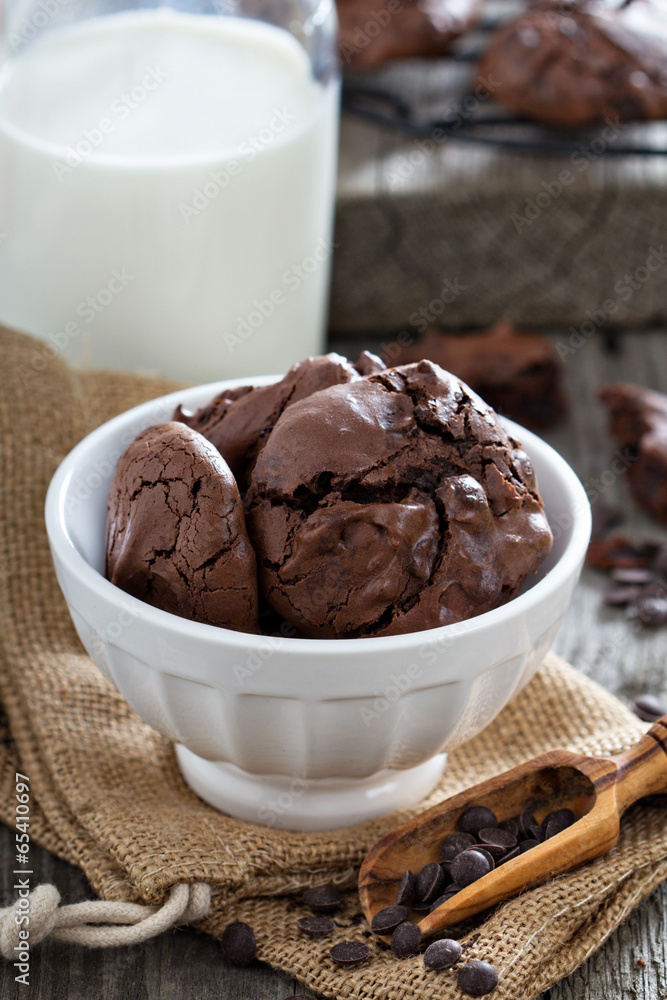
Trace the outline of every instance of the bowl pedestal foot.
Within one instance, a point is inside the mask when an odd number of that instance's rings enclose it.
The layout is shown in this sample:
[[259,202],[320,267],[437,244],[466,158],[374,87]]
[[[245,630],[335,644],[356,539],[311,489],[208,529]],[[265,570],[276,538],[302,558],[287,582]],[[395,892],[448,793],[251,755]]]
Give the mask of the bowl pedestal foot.
[[210,761],[196,755],[182,745],[176,745],[177,760],[185,781],[202,799],[219,810],[240,819],[279,829],[298,831],[323,831],[350,825],[379,817],[397,810],[415,806],[429,794],[439,782],[445,767],[447,754],[439,754],[418,766],[404,770],[386,769],[363,779],[310,779],[294,776],[250,774],[229,763]]

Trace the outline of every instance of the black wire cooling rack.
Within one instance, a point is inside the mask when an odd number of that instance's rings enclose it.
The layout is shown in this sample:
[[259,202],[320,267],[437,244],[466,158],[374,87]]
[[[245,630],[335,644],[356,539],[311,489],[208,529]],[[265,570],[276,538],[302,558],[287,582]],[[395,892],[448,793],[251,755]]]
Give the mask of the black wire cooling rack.
[[[422,113],[395,90],[361,81],[357,73],[344,80],[342,103],[344,112],[380,126],[418,136],[427,137],[437,134],[439,143],[444,141],[471,142],[515,151],[546,155],[566,155],[579,152],[595,143],[605,125],[577,129],[551,126],[511,114],[497,104],[485,101],[483,110],[461,115],[456,110],[475,103],[475,95],[469,92],[443,94],[443,113],[435,116]],[[597,155],[628,156],[667,156],[667,119],[656,122],[638,122],[624,123],[624,129],[631,125],[632,138],[604,143]],[[474,45],[455,49],[444,59],[461,67],[478,61],[484,49],[484,39],[506,19],[487,18],[476,28]],[[372,80],[373,71],[365,71],[365,81]]]

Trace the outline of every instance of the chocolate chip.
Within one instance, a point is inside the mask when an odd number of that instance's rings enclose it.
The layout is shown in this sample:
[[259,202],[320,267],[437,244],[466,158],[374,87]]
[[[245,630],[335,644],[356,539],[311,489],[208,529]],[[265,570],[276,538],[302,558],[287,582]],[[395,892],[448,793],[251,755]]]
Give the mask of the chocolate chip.
[[254,960],[256,953],[256,941],[254,932],[250,926],[244,922],[236,921],[226,927],[221,939],[221,948],[224,959],[231,964],[237,966],[247,966]]
[[634,700],[631,705],[632,711],[641,719],[648,722],[653,722],[667,714],[667,705],[656,697],[650,694],[640,694]]
[[376,913],[371,922],[371,930],[377,934],[384,935],[392,933],[398,925],[407,920],[410,910],[405,906],[394,905],[385,907]]
[[654,550],[654,546],[644,543],[635,544],[624,536],[615,536],[611,538],[591,542],[588,548],[586,559],[587,564],[601,570],[607,571],[617,568],[646,568],[650,566]]
[[562,808],[553,811],[547,815],[543,821],[542,828],[544,832],[544,839],[549,839],[561,832],[573,824],[576,819],[574,812],[568,808]]
[[519,827],[518,822],[514,819],[509,818],[503,821],[498,824],[500,829],[506,830],[514,836],[516,841],[518,840],[519,834]]
[[641,586],[651,583],[654,579],[654,575],[652,571],[644,568],[619,567],[612,570],[611,577],[617,583],[637,585]]
[[321,916],[312,916],[302,918],[296,923],[299,930],[311,937],[326,937],[331,935],[334,931],[336,926],[333,920],[327,917]]
[[417,953],[421,943],[421,932],[417,924],[409,921],[405,921],[396,928],[392,934],[391,945],[392,950],[397,957],[406,957]]
[[471,848],[457,856],[452,863],[451,873],[456,883],[464,887],[471,884],[490,872],[494,866],[493,859],[489,864],[489,857],[476,848]]
[[331,886],[327,885],[308,889],[302,896],[302,902],[310,908],[312,912],[319,914],[328,914],[336,912],[344,908],[344,898],[340,892]]
[[494,990],[498,982],[498,975],[496,969],[489,963],[475,960],[467,963],[460,969],[457,980],[459,988],[469,996],[478,997],[483,996]]
[[543,830],[539,824],[535,823],[530,830],[530,838],[539,841],[537,842],[542,842],[544,838],[543,834]]
[[432,902],[427,902],[416,900],[412,905],[412,910],[416,913],[429,913],[432,907]]
[[667,598],[663,598],[649,595],[640,597],[634,605],[630,608],[628,613],[630,617],[638,619],[644,627],[658,627],[667,624]]
[[450,892],[446,892],[435,900],[430,906],[428,912],[430,913],[437,909],[442,905],[448,901],[459,891],[460,891],[460,887],[457,887],[456,890]]
[[533,838],[529,838],[522,841],[519,846],[520,853],[524,853],[529,850],[539,845],[540,841]]
[[524,809],[520,815],[519,820],[519,829],[521,837],[524,839],[531,837],[531,831],[533,827],[537,825],[535,818],[529,809]]
[[350,965],[359,963],[365,960],[369,956],[370,952],[369,946],[361,942],[348,940],[335,945],[330,949],[329,954],[333,961],[340,965]]
[[509,861],[518,856],[521,852],[520,846],[518,845],[509,851],[496,861],[496,866],[503,864]]
[[450,862],[460,853],[468,847],[473,846],[475,842],[475,838],[471,833],[456,832],[446,836],[441,845],[440,856],[442,862]]
[[450,899],[459,892],[460,892],[463,887],[455,883],[450,883],[446,888],[442,895],[431,904],[429,912],[432,912]]
[[496,816],[490,809],[482,806],[474,806],[469,808],[460,816],[458,824],[459,830],[474,835],[476,838],[482,828],[493,827],[498,827],[498,822]]
[[424,903],[431,902],[440,894],[445,882],[445,875],[440,865],[436,862],[432,862],[425,865],[420,871],[417,876],[416,883],[416,894],[418,899]]
[[407,869],[403,876],[396,895],[395,905],[400,906],[405,906],[410,904],[415,896],[416,888],[416,877],[411,870]]
[[620,585],[610,587],[606,589],[603,595],[603,599],[606,604],[619,607],[634,603],[641,597],[642,593],[641,587],[633,585]]
[[462,951],[461,945],[455,940],[446,938],[435,941],[427,947],[423,957],[424,964],[427,968],[435,970],[443,970],[452,967],[460,958]]
[[492,847],[497,847],[506,850],[516,847],[517,837],[510,832],[499,827],[494,828],[483,828],[479,833],[479,839],[481,843],[484,843]]
[[485,856],[487,859],[491,869],[495,868],[495,856],[499,857],[504,853],[504,849],[492,847],[489,845],[479,844],[467,849],[468,850],[474,850]]

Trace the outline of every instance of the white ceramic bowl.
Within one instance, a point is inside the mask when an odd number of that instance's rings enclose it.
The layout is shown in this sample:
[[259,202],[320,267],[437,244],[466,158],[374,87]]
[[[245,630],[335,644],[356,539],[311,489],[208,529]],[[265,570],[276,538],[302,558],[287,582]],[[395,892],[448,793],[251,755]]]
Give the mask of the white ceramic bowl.
[[90,656],[140,717],[174,742],[182,774],[194,790],[217,808],[247,820],[290,829],[327,829],[363,820],[420,802],[442,776],[446,751],[479,733],[530,679],[552,643],[577,583],[590,534],[590,508],[581,484],[567,463],[535,434],[506,422],[532,459],[555,539],[552,552],[522,593],[506,605],[460,624],[394,637],[330,640],[260,637],[188,621],[133,599],[103,578],[106,497],[116,461],[134,436],[146,426],[169,419],[177,402],[192,409],[208,401],[224,387],[247,383],[245,379],[182,390],[127,411],[94,431],[67,456],[52,479],[46,502],[46,522],[57,576],[79,636]]

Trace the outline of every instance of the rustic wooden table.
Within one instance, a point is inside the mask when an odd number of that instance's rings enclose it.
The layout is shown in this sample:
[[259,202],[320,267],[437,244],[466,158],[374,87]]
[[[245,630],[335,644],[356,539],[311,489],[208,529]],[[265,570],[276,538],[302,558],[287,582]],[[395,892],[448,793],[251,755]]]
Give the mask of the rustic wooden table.
[[[613,299],[615,321],[628,326],[667,322],[667,276],[662,247],[667,227],[667,155],[616,155],[621,148],[667,148],[667,122],[581,130],[569,149],[556,156],[534,152],[528,155],[456,139],[435,128],[421,136],[373,124],[348,114],[343,116],[331,301],[331,328],[343,334],[405,327],[424,306],[439,323],[452,329],[489,325],[503,315],[525,325],[578,326],[589,311],[598,311]],[[397,61],[371,73],[350,75],[347,83],[391,93],[408,102],[422,122],[456,115],[461,122],[496,114],[491,100],[471,100],[477,110],[467,115],[459,100],[474,88],[472,62],[442,59]],[[563,141],[562,133],[531,128],[521,135],[544,141]],[[648,281],[645,266],[654,248],[661,252],[659,268]],[[509,0],[487,0],[487,8],[502,17]],[[517,138],[515,130],[502,128],[503,136]],[[629,289],[626,276],[637,278]]]
[[[143,945],[97,952],[47,941],[36,948],[31,961],[30,987],[16,985],[12,965],[0,964],[0,997],[4,1000],[28,995],[40,1000],[214,1000],[282,1000],[296,994],[311,995],[291,979],[257,963],[242,971],[223,965],[217,942],[189,930],[178,930]],[[619,503],[627,512],[630,529],[665,538],[662,531],[631,507],[623,481],[611,471],[613,448],[605,433],[603,412],[595,400],[595,388],[610,381],[629,380],[667,392],[667,332],[639,332],[620,335],[614,354],[599,333],[568,357],[565,373],[573,407],[569,420],[545,436],[569,460],[589,489],[598,491],[601,503]],[[586,570],[554,648],[573,664],[626,701],[642,690],[667,697],[667,630],[631,636],[621,613],[604,607],[600,599],[605,580]],[[667,888],[666,884],[638,907],[626,923],[576,972],[553,987],[541,1000],[663,1000],[667,995]],[[56,883],[65,903],[93,897],[82,872],[33,847],[34,879]],[[13,832],[0,826],[0,904],[5,905],[12,900]],[[370,339],[334,343],[334,347],[354,353],[361,346],[374,346]],[[569,333],[554,337],[565,342]]]

